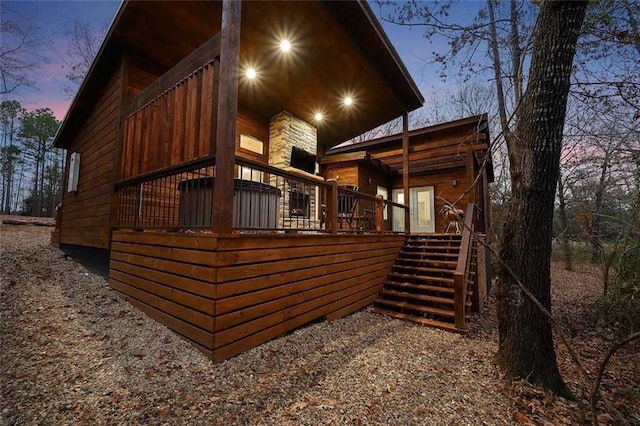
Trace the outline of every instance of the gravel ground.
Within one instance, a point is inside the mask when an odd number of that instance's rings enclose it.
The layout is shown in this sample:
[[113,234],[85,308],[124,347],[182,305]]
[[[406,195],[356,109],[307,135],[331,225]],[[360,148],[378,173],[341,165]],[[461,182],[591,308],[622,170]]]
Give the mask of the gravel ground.
[[[220,364],[214,364],[180,338],[119,298],[102,277],[87,272],[81,265],[63,258],[62,252],[49,246],[49,228],[1,225],[2,256],[1,321],[2,424],[314,424],[513,424],[509,401],[502,393],[503,385],[491,358],[496,349],[495,341],[480,333],[463,336],[392,320],[370,312],[361,312],[331,323],[319,322],[256,348]],[[482,317],[491,322],[492,315]]]

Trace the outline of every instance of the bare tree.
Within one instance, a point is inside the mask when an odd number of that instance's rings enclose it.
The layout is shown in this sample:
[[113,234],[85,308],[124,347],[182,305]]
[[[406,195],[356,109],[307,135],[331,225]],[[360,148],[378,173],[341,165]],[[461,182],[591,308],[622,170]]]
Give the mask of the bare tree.
[[2,17],[1,21],[0,52],[0,94],[8,94],[22,86],[34,86],[33,75],[46,59],[41,51],[41,41],[37,35],[37,29],[32,18],[17,11],[5,2],[0,3]]
[[67,70],[66,77],[69,82],[64,88],[65,93],[70,97],[74,95],[78,87],[88,72],[107,30],[106,25],[99,26],[92,26],[89,21],[79,19],[68,23],[62,28],[61,33],[65,41],[65,51],[58,51],[58,55],[63,63],[63,67]]
[[0,124],[2,127],[2,146],[0,149],[0,156],[2,175],[2,185],[4,189],[2,192],[2,202],[0,205],[6,214],[10,214],[11,210],[12,191],[14,184],[14,176],[16,172],[16,166],[19,162],[22,150],[18,144],[17,137],[21,119],[24,114],[24,110],[17,101],[3,101],[0,105]]
[[[388,16],[389,20],[405,25],[420,25],[426,27],[425,36],[443,35],[449,40],[450,51],[435,56],[435,61],[442,63],[443,73],[455,64],[471,74],[487,68],[483,60],[474,60],[474,54],[484,46],[491,59],[490,71],[493,75],[501,134],[506,143],[509,160],[511,194],[509,202],[509,209],[501,240],[501,255],[511,269],[520,277],[526,277],[525,285],[546,308],[550,310],[550,262],[553,212],[565,114],[573,57],[587,2],[541,2],[539,15],[535,20],[536,5],[513,1],[499,3],[495,0],[488,0],[485,8],[480,9],[471,25],[460,25],[448,19],[451,3],[429,4],[404,3],[397,7],[394,16]],[[550,325],[534,304],[525,300],[510,275],[500,270],[499,298],[500,364],[509,375],[523,377],[561,394],[569,394],[557,368]],[[527,77],[525,69],[530,60],[531,66]]]

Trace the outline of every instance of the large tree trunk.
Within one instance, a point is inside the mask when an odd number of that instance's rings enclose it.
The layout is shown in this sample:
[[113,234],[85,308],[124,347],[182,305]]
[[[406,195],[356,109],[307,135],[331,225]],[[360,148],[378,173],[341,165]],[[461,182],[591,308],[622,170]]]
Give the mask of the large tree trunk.
[[[585,15],[586,1],[566,2],[547,1],[542,3],[534,35],[533,53],[528,86],[523,98],[513,143],[509,145],[510,157],[517,160],[510,165],[511,175],[512,195],[501,243],[501,257],[520,278],[523,283],[544,306],[550,310],[550,265],[554,201],[558,176],[562,136],[571,71],[578,35]],[[570,397],[570,393],[558,371],[553,343],[551,326],[541,312],[521,291],[514,280],[505,269],[501,267],[498,286],[499,344],[498,359],[501,366],[509,376],[524,378],[562,395]]]

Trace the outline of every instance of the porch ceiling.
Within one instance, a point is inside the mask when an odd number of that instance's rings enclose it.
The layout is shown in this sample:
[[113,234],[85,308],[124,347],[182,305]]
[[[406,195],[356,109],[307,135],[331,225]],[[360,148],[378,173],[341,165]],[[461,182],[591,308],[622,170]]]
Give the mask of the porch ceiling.
[[[365,2],[245,1],[242,7],[239,96],[239,103],[268,119],[284,109],[318,126],[318,145],[328,148],[423,105],[423,98]],[[149,58],[165,69],[170,68],[220,30],[221,3],[196,1],[164,2],[131,2],[123,5],[97,60],[86,80],[96,80],[96,73],[107,68],[106,60],[113,61],[113,52],[125,49]],[[91,90],[98,85],[85,82],[73,105],[90,98]],[[282,53],[277,46],[282,38],[290,40],[292,47],[289,53]],[[249,81],[243,74],[248,67],[256,68],[257,78]],[[352,107],[344,107],[344,96],[351,96],[354,100]],[[319,123],[314,120],[315,112],[323,112],[324,118]]]

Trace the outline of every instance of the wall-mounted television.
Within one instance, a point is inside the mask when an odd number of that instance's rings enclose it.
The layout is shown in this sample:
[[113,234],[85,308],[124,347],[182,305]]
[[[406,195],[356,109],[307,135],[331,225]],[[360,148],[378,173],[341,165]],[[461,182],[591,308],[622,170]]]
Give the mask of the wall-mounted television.
[[291,167],[299,169],[311,174],[315,173],[316,160],[316,156],[302,149],[296,147],[292,147],[291,158],[290,163]]

